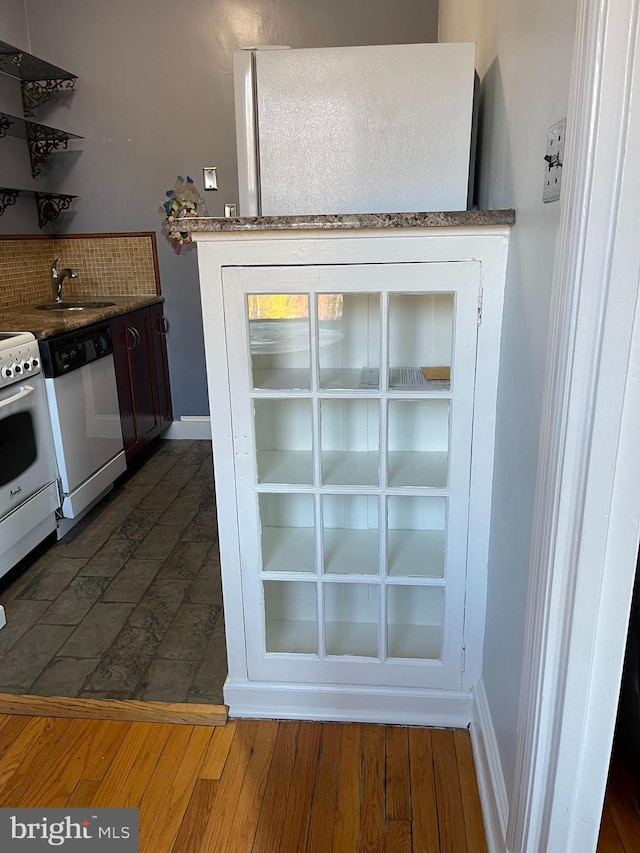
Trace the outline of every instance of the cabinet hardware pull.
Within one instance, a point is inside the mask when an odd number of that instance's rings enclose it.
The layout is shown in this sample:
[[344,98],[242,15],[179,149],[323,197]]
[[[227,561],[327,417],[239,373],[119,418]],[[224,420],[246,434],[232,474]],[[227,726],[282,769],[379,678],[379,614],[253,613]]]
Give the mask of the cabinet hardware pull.
[[130,351],[139,345],[141,341],[141,337],[138,331],[135,327],[131,326],[125,330],[132,336],[132,341],[128,348]]
[[161,334],[166,335],[169,329],[169,324],[167,318],[163,315],[161,315],[160,318]]

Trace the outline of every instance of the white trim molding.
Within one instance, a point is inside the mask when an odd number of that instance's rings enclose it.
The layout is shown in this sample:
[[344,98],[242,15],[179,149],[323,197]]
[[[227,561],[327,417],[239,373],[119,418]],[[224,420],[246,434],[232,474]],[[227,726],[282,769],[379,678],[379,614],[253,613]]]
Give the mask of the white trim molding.
[[506,837],[509,809],[507,792],[492,718],[483,682],[480,680],[473,689],[474,715],[470,729],[474,761],[482,808],[487,845],[490,853],[506,853]]
[[373,687],[344,685],[285,683],[279,684],[227,679],[224,686],[224,699],[229,708],[229,716],[233,718],[314,720],[459,728],[466,728],[472,720],[472,694],[468,691]]
[[614,727],[638,544],[640,505],[640,328],[638,316],[640,253],[636,219],[640,208],[640,101],[638,20],[640,0],[579,0],[564,166],[565,180],[555,265],[533,537],[514,788],[507,837],[511,853],[587,853],[596,849]]
[[211,440],[211,428],[209,416],[183,416],[178,420],[174,420],[168,428],[161,436],[161,438],[174,440],[191,439],[204,439]]

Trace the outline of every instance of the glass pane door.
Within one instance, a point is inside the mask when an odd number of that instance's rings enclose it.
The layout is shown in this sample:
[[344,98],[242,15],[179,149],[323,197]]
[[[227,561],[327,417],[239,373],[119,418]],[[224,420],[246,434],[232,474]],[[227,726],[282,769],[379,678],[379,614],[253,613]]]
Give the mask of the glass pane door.
[[240,542],[251,677],[258,679],[384,683],[428,686],[459,685],[463,617],[474,379],[478,269],[476,264],[401,264],[368,266],[229,269],[224,278],[225,313],[229,324],[229,352]]

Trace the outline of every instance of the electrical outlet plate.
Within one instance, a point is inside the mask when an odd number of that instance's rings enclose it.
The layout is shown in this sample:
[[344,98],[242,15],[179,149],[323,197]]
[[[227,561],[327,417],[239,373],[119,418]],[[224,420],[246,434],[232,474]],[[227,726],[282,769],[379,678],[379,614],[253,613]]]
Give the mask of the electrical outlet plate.
[[218,190],[217,177],[217,167],[203,167],[203,182],[205,190]]
[[545,165],[543,195],[543,202],[550,202],[557,201],[560,197],[566,126],[566,118],[549,127],[547,137],[547,147],[545,159]]

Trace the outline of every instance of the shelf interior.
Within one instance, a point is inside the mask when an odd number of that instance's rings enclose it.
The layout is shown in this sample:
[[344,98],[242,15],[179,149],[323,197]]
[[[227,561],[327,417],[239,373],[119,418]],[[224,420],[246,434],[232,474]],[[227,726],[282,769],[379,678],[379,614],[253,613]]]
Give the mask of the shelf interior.
[[318,654],[318,628],[316,590],[315,584],[295,581],[263,581],[266,641],[266,652],[281,652],[312,654]]
[[388,461],[388,486],[393,487],[416,487],[447,488],[448,456],[447,452],[397,452],[389,452]]

